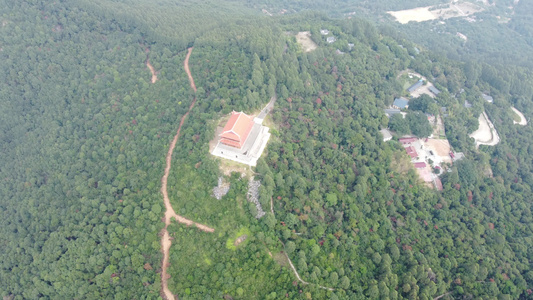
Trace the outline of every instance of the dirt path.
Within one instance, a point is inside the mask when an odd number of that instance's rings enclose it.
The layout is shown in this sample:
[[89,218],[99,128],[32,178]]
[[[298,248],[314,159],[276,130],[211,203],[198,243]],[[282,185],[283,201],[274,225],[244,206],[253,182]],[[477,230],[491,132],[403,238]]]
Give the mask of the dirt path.
[[[167,183],[169,174],[171,167],[171,161],[173,152],[178,140],[182,126],[196,102],[196,98],[195,97],[186,114],[182,115],[177,132],[170,145],[166,158],[166,165],[163,176],[161,180],[162,184],[161,189],[163,196],[165,208],[165,213],[164,218],[165,222],[165,226],[161,231],[161,246],[163,255],[161,279],[162,277],[162,288],[161,295],[164,299],[171,300],[175,300],[174,296],[168,287],[168,279],[171,276],[166,272],[169,265],[169,250],[172,243],[169,233],[167,229],[173,218],[180,223],[186,224],[187,226],[194,225],[201,230],[207,232],[214,232],[214,229],[207,226],[192,221],[176,214],[175,211],[170,203],[167,190]],[[192,88],[196,92],[195,84],[188,67],[188,62],[193,48],[191,46],[188,51],[184,64],[185,71],[187,72]]]
[[150,63],[149,59],[146,60],[146,65],[149,69],[150,70],[152,75],[151,82],[151,83],[155,83],[158,79],[157,74],[156,76],[156,72],[154,68]]
[[[197,90],[192,75],[189,68],[189,59],[193,49],[193,47],[189,47],[187,55],[184,61],[184,68],[188,76],[190,83],[191,87],[194,91],[195,93]],[[193,100],[196,101],[196,100],[197,99]]]
[[[309,282],[302,280],[288,255],[286,251],[283,251],[283,253],[287,259],[287,262],[288,260],[290,266],[298,280],[299,281],[303,284],[305,285],[309,285]],[[331,291],[332,291],[336,290],[332,288],[319,285],[318,286],[319,288]],[[278,240],[283,246],[285,249],[285,245],[278,237]],[[271,254],[270,252],[269,250],[269,254]]]

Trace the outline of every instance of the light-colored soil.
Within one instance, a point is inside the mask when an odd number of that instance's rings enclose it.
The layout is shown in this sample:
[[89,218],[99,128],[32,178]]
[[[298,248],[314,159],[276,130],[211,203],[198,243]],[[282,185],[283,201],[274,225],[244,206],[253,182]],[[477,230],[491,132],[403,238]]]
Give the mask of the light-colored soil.
[[195,85],[195,83],[189,68],[189,59],[193,49],[193,47],[192,47],[188,49],[188,52],[184,62],[184,68],[188,76],[190,83],[191,88],[193,89],[196,94],[197,89]]
[[230,177],[233,172],[240,173],[242,178],[246,177],[248,178],[252,177],[254,172],[251,170],[249,166],[236,162],[224,159],[220,159],[219,168],[223,174]]
[[[484,10],[483,8],[477,5],[467,2],[461,3],[450,3],[446,8],[440,8],[437,6],[420,7],[406,10],[396,11],[392,11],[386,12],[395,17],[398,22],[402,24],[406,24],[411,21],[420,22],[438,19],[446,19],[456,17],[465,17]],[[441,4],[440,7],[444,7]]]
[[449,159],[451,159],[449,155],[451,148],[449,143],[448,140],[444,139],[428,139],[428,141],[424,143],[426,146],[436,153],[436,155]]
[[[161,194],[162,192],[165,208],[165,213],[164,218],[165,222],[165,226],[161,231],[161,246],[163,254],[162,269],[161,277],[162,281],[162,288],[161,295],[164,299],[171,300],[176,299],[168,287],[168,279],[170,276],[167,271],[169,264],[169,252],[172,242],[167,228],[171,223],[173,217],[178,222],[189,226],[194,225],[201,230],[207,232],[214,232],[214,229],[202,224],[197,223],[176,214],[169,200],[167,188],[167,182],[171,167],[172,154],[179,138],[181,129],[186,119],[196,102],[196,97],[191,104],[187,113],[182,116],[177,132],[170,145],[166,158],[166,165],[162,179]],[[196,93],[196,88],[188,67],[188,62],[193,48],[192,47],[188,49],[188,53],[184,62],[184,68],[188,75],[191,82],[191,86]]]
[[150,63],[149,59],[147,59],[146,64],[150,71],[152,75],[151,82],[151,83],[155,83],[158,79],[157,74],[156,76],[156,72],[154,68]]
[[388,11],[389,14],[396,18],[397,21],[402,24],[406,24],[411,21],[420,22],[436,19],[438,17],[428,10],[432,7],[420,7],[416,8],[407,10],[397,11]]
[[514,112],[515,113],[520,117],[521,121],[519,122],[513,121],[514,124],[518,124],[523,126],[527,125],[527,121],[524,115],[518,110],[514,107],[511,107],[511,108]]
[[296,39],[299,44],[303,47],[304,52],[310,52],[316,49],[318,46],[311,38],[311,34],[308,30],[304,32],[300,32],[296,35]]
[[479,147],[479,145],[486,145],[493,146],[499,143],[500,139],[499,136],[492,123],[489,119],[484,111],[478,118],[479,122],[479,128],[469,136],[475,139],[476,143],[476,147]]

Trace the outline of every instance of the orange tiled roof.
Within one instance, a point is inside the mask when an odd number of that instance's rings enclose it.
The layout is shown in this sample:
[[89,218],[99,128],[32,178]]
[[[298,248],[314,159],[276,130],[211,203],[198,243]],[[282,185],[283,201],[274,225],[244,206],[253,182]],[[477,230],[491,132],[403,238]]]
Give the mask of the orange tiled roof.
[[237,112],[233,111],[231,116],[224,128],[222,134],[220,134],[221,142],[228,145],[241,148],[248,136],[250,132],[253,125],[253,116],[249,116],[241,112]]

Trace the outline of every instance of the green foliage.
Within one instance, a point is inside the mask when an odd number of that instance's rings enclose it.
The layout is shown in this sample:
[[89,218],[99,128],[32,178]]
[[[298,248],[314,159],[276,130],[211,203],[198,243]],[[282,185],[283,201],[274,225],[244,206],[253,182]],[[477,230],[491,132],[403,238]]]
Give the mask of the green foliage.
[[[173,222],[167,229],[174,241],[170,251],[169,287],[183,299],[288,299],[433,298],[451,291],[450,298],[525,298],[533,279],[530,267],[533,221],[530,199],[533,182],[532,127],[513,125],[508,109],[512,103],[527,116],[532,116],[532,72],[520,67],[498,67],[475,61],[464,65],[423,49],[417,54],[413,44],[389,28],[378,28],[359,18],[331,20],[319,14],[309,13],[280,18],[260,17],[242,6],[259,8],[261,4],[240,1],[194,2],[87,1],[50,2],[2,1],[4,23],[1,36],[0,129],[0,200],[0,293],[5,297],[66,299],[159,298],[161,257],[158,234],[163,213],[160,185],[168,146],[180,119],[196,95],[197,103],[182,129],[168,181],[170,200],[177,213],[216,229],[211,234]],[[404,150],[395,143],[382,143],[378,130],[385,123],[382,108],[404,90],[397,74],[409,67],[429,78],[443,91],[435,100],[447,108],[446,133],[453,147],[468,155],[443,177],[444,191],[436,192],[420,185],[414,172],[399,172],[393,157]],[[235,174],[226,178],[232,184],[229,193],[219,201],[210,195],[221,171],[207,150],[219,118],[233,110],[256,111],[275,94],[279,97],[268,121],[276,128],[255,176],[262,181],[260,201],[266,212],[273,198],[273,211],[258,221],[250,211],[246,196],[248,180]],[[503,139],[498,146],[476,149],[468,135],[476,127],[476,117],[485,109]],[[320,48],[303,54],[289,33],[309,29],[314,37],[321,37],[319,29],[329,27],[346,53],[335,54],[336,47],[316,38]],[[389,126],[398,132],[426,136],[432,133],[424,113],[416,112],[390,118]],[[186,47],[195,45],[190,64],[199,91],[194,96],[182,68]],[[367,4],[342,2],[346,10],[365,5],[373,10],[406,8],[406,2],[375,1]],[[335,9],[332,1],[295,2],[286,7]],[[411,110],[435,112],[434,104],[423,98],[414,101]],[[159,74],[158,83],[150,84],[150,74],[144,64],[148,57]],[[308,286],[297,282],[282,251],[286,252]],[[528,35],[527,18],[522,15],[510,25]],[[487,91],[496,98],[493,104],[484,103],[478,95]],[[236,252],[231,246],[242,233],[249,236]],[[317,284],[334,288],[334,293],[318,288]],[[409,30],[420,30],[417,24],[408,24]],[[435,1],[419,1],[415,4],[430,5]],[[474,106],[464,109],[464,99]]]
[[411,131],[409,127],[409,124],[408,119],[404,118],[405,117],[400,114],[396,114],[392,116],[391,117],[388,124],[390,129],[397,133],[399,135],[405,135],[410,133]]
[[432,129],[430,124],[429,124],[427,116],[423,113],[419,112],[415,112],[407,114],[406,118],[409,124],[410,131],[416,136],[419,137],[427,137],[432,134]]
[[[236,250],[235,242],[237,239],[238,238],[245,235],[247,236],[246,239],[248,239],[251,235],[251,231],[247,228],[245,228],[243,227],[233,235],[233,237],[228,238],[226,242],[226,248],[233,250]],[[241,244],[243,243],[245,242],[241,242]]]
[[429,96],[425,94],[422,94],[422,95],[409,101],[409,110],[418,111],[420,111],[424,113],[429,113],[434,115],[438,114],[438,109],[435,103],[435,100]]

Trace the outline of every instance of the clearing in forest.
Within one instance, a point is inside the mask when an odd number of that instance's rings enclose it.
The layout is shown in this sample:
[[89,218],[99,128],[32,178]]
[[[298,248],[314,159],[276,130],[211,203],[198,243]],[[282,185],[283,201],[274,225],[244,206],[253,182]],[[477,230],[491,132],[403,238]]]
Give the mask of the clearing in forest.
[[387,13],[395,17],[398,22],[402,24],[406,24],[411,21],[420,22],[438,19],[446,19],[456,17],[465,17],[484,10],[479,6],[469,2],[457,3],[451,3],[448,4],[416,8],[398,11],[388,11]]
[[305,53],[306,52],[310,52],[316,49],[318,46],[311,38],[311,34],[308,30],[304,32],[300,32],[296,34],[296,38],[297,42],[301,45]]
[[420,7],[406,10],[396,11],[388,11],[389,14],[396,18],[396,20],[402,24],[406,24],[411,21],[420,22],[431,20],[438,18],[428,10],[432,7]]
[[479,128],[469,136],[474,138],[476,143],[476,147],[479,147],[479,145],[484,145],[493,146],[499,143],[500,139],[498,134],[494,127],[494,126],[488,117],[484,111],[478,118],[479,122]]
[[514,120],[513,121],[514,124],[518,124],[523,126],[527,125],[527,120],[523,114],[518,110],[514,107],[511,107],[511,108],[515,114],[519,117],[520,121]]
[[427,139],[424,146],[427,151],[431,151],[435,154],[430,156],[436,165],[440,165],[442,162],[451,163],[451,159],[450,154],[451,148],[449,143],[447,139]]

